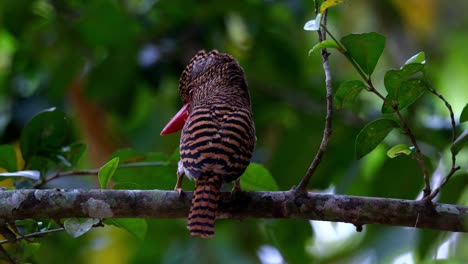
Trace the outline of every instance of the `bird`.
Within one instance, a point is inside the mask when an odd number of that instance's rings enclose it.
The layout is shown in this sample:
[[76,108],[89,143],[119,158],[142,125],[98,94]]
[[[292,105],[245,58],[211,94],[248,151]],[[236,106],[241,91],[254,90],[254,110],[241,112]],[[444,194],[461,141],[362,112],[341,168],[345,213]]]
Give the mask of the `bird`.
[[241,190],[240,183],[240,177],[250,163],[256,143],[255,127],[254,123],[250,96],[245,75],[243,70],[238,62],[232,55],[214,50],[207,52],[201,49],[191,60],[182,73],[179,82],[179,95],[184,105],[162,130],[161,136],[182,130],[180,140],[180,159],[177,170],[177,181],[175,189],[180,194],[182,190],[182,182],[184,175],[195,180],[195,185],[187,225],[190,235],[205,238],[212,238],[215,233],[214,229],[216,214],[221,193],[221,188],[224,183],[235,181],[232,193],[236,193]]

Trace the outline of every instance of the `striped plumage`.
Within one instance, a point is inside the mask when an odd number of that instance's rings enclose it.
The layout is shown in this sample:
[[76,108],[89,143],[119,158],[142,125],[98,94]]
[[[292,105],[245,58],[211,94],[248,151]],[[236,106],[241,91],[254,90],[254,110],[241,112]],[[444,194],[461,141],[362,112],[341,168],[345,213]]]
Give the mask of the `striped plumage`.
[[180,153],[181,159],[178,170],[179,179],[176,188],[181,188],[181,178],[183,174],[196,180],[196,185],[188,220],[188,228],[191,235],[203,237],[213,237],[215,217],[222,184],[239,178],[250,162],[255,143],[255,130],[251,110],[250,98],[243,70],[232,56],[215,51],[207,52],[201,51],[193,58],[182,74],[180,79],[179,92],[182,100],[187,107],[188,115],[182,130],[180,145]]

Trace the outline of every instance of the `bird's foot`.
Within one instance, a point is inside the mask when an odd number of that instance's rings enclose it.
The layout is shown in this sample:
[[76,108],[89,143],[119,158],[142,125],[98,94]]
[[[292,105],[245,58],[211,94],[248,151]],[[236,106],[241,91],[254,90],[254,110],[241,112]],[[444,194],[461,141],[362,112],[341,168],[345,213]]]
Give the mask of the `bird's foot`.
[[235,181],[234,186],[231,191],[231,196],[234,200],[242,191],[240,184],[240,178],[237,178]]
[[183,193],[181,192],[183,191],[182,184],[183,176],[184,176],[183,174],[178,172],[177,175],[177,181],[174,189],[177,193],[178,191],[178,193],[180,197]]

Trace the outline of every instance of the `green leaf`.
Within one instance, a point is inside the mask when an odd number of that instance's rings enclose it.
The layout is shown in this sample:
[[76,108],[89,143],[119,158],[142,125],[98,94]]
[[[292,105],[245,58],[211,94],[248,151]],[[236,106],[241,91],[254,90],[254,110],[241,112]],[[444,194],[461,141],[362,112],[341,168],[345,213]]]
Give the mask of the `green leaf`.
[[[141,153],[134,156],[130,155],[125,158],[125,155],[119,156],[120,160],[133,161],[137,157],[139,162],[155,163],[162,164],[159,166],[143,166],[125,167],[122,165],[116,172],[112,179],[115,184],[123,184],[127,186],[131,183],[141,188],[139,189],[173,189],[176,182],[177,163],[168,163],[167,160],[168,160],[167,156],[161,153]],[[189,189],[194,188],[194,181],[184,181],[184,189]],[[144,155],[144,160],[140,159],[141,155]]]
[[[410,79],[412,80],[407,80],[402,83],[398,92],[399,93],[389,94],[386,97],[390,102],[398,104],[398,110],[402,110],[413,103],[422,95],[428,90],[427,83],[420,79]],[[386,114],[393,113],[393,109],[387,104],[383,103],[382,108],[382,113]]]
[[378,119],[373,121],[365,126],[359,133],[356,139],[355,145],[356,153],[356,158],[359,159],[366,155],[378,146],[385,138],[392,129],[398,127],[398,123],[391,119]]
[[115,218],[113,219],[108,219],[104,220],[105,225],[106,224],[113,225],[117,227],[122,228],[126,230],[130,233],[136,237],[141,240],[144,240],[147,232],[147,222],[145,219],[139,218]]
[[101,167],[98,173],[98,178],[102,189],[106,189],[119,164],[119,158],[117,157],[112,159],[111,160]]
[[336,108],[339,109],[353,104],[357,96],[362,90],[366,88],[366,87],[362,81],[358,80],[351,80],[342,83],[335,94],[334,99]]
[[366,74],[370,76],[373,72],[378,61],[384,49],[385,45],[385,37],[379,34],[374,32],[358,34],[352,34],[345,36],[341,39],[341,42],[346,49],[349,54],[356,62],[359,66]]
[[390,98],[397,98],[400,93],[400,89],[402,84],[407,78],[416,73],[421,71],[425,66],[422,64],[408,64],[403,67],[399,70],[390,70],[386,72],[384,79],[384,84]]
[[99,223],[99,219],[91,218],[69,218],[64,221],[64,227],[66,231],[71,237],[76,238],[84,234],[90,230],[95,224]]
[[468,102],[463,109],[460,115],[460,121],[458,122],[462,123],[468,121]]
[[425,64],[425,53],[423,52],[419,52],[413,56],[404,63],[404,65],[415,64]]
[[244,190],[251,191],[256,190],[275,191],[279,190],[278,186],[275,180],[269,172],[263,165],[256,163],[251,163],[247,168],[243,175],[241,177],[241,188]]
[[7,171],[16,171],[17,169],[17,162],[15,150],[13,146],[8,144],[9,145],[0,145],[0,168],[2,168],[6,170]]
[[28,122],[22,132],[20,139],[20,146],[23,157],[27,162],[34,156],[41,156],[55,160],[57,152],[60,152],[63,146],[67,145],[67,143],[69,132],[69,123],[64,113],[61,111],[54,108],[50,108],[39,113]]
[[337,43],[334,40],[328,39],[317,44],[310,50],[309,51],[308,55],[310,56],[311,54],[317,50],[319,50],[325,48],[330,48],[339,49],[339,47]]
[[391,158],[394,158],[403,155],[409,155],[411,154],[411,150],[409,148],[406,144],[397,144],[387,151],[387,156]]
[[451,147],[451,150],[453,154],[457,154],[463,147],[468,141],[468,129],[467,129],[463,131],[460,136],[458,136],[456,140],[454,142]]

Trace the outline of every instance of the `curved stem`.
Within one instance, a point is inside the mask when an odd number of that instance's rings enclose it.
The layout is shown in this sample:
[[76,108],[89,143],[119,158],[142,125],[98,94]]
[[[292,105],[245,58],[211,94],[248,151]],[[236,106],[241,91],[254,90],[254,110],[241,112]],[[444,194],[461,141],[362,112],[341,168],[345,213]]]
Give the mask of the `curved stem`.
[[[330,138],[332,133],[332,124],[333,106],[332,83],[331,73],[329,68],[329,64],[328,60],[329,54],[326,49],[322,49],[321,55],[322,57],[324,73],[325,73],[326,93],[327,108],[325,120],[325,127],[323,133],[322,140],[319,148],[314,158],[305,175],[302,179],[298,186],[294,188],[295,193],[306,193],[308,184],[312,176],[318,167],[325,152]],[[326,32],[319,29],[318,33],[320,42],[324,41],[326,38]],[[326,28],[327,18],[327,11],[325,11],[323,15],[323,28],[327,29]]]
[[[456,165],[456,155],[452,150],[451,153],[451,159],[452,163],[451,168],[449,172],[445,177],[440,185],[429,195],[425,197],[425,201],[430,201],[437,196],[437,195],[440,191],[450,179],[456,171],[460,169],[460,168],[461,167]],[[452,144],[455,142],[456,138],[456,124],[454,114],[451,106],[448,102],[436,89],[431,86],[428,87],[432,94],[433,94],[443,101],[449,112],[450,117],[451,121],[452,131]]]

